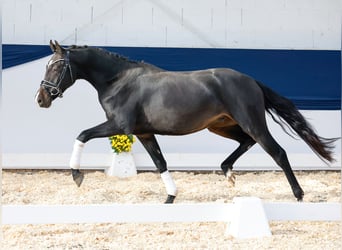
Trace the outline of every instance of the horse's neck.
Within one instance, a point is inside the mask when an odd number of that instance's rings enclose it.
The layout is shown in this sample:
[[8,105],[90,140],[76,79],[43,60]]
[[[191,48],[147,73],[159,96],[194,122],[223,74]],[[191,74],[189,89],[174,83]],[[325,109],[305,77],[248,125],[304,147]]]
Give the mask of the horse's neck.
[[91,55],[87,56],[85,62],[81,63],[82,67],[80,67],[80,79],[88,80],[99,92],[99,90],[107,87],[109,83],[113,81],[114,79],[118,79],[120,74],[124,71],[131,68],[137,66],[130,62],[120,58],[116,58],[98,55],[94,54],[96,55]]

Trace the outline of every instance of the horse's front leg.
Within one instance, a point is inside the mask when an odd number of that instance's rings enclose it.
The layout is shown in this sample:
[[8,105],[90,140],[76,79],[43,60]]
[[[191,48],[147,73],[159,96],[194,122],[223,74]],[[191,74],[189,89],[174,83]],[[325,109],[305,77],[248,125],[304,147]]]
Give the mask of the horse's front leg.
[[152,134],[147,134],[145,135],[141,135],[137,136],[140,141],[148,152],[159,171],[161,175],[161,177],[163,181],[168,195],[166,200],[165,203],[173,203],[177,193],[177,189],[175,184],[167,168],[167,165],[165,160],[161,152],[160,148],[154,135]]
[[84,147],[85,143],[91,139],[95,138],[108,137],[115,134],[124,134],[125,132],[117,127],[113,121],[109,120],[101,124],[92,128],[82,131],[75,141],[72,152],[69,165],[72,171],[72,177],[79,188],[82,183],[84,178],[84,174],[80,170],[80,164],[82,152]]
[[79,167],[80,169],[80,161],[84,145],[84,143],[76,139],[74,144],[73,149],[70,160],[69,165],[71,169],[73,179],[79,188],[82,183],[84,178],[84,174],[80,172]]

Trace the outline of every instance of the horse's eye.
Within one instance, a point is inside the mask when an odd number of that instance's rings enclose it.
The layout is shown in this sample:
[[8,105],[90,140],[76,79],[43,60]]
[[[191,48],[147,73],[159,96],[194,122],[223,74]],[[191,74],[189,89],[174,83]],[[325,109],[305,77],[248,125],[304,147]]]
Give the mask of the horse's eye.
[[58,95],[59,91],[55,88],[51,88],[50,92],[52,96],[53,95],[54,97],[54,95]]

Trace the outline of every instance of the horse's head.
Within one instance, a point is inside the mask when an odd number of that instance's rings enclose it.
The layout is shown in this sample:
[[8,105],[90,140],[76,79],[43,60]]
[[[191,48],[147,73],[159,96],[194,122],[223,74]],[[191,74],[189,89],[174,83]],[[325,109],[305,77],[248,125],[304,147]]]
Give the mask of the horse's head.
[[74,79],[71,65],[69,55],[70,51],[60,46],[56,40],[54,44],[50,39],[50,45],[51,49],[54,53],[52,57],[47,64],[44,79],[41,83],[35,99],[39,106],[42,107],[47,108],[51,106],[52,101],[58,97],[62,97],[64,91],[74,83]]

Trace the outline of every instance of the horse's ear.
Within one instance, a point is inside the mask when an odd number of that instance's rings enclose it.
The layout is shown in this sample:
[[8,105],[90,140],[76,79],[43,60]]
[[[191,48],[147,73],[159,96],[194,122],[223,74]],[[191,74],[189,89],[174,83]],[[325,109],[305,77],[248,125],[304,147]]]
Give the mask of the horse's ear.
[[56,53],[58,53],[62,54],[63,53],[65,49],[59,45],[59,43],[55,40]]
[[50,40],[50,46],[51,50],[55,53],[59,53],[61,54],[63,53],[65,49],[59,45],[59,44],[55,39],[54,44],[52,40]]
[[51,40],[50,41],[50,47],[52,51],[52,52],[56,52],[56,45],[52,43],[54,42]]

